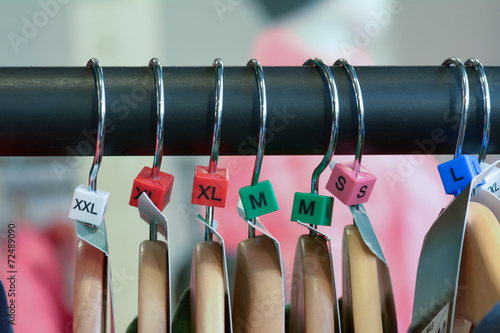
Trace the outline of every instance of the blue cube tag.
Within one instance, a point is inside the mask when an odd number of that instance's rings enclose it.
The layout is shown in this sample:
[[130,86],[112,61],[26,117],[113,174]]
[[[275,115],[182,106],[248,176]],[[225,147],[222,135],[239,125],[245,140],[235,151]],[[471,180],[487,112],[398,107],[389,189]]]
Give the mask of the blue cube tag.
[[[458,195],[472,180],[477,175],[481,172],[480,164],[476,156],[470,155],[463,155],[449,161],[438,165],[438,170],[446,192],[448,194]],[[478,185],[479,186],[484,184],[484,180]]]

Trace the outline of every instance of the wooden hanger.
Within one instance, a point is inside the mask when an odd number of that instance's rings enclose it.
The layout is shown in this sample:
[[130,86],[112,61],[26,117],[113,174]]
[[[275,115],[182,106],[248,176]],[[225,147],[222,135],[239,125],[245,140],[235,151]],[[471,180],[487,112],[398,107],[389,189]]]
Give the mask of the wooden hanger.
[[377,261],[379,260],[369,249],[364,242],[357,227],[353,225],[348,225],[344,228],[343,245],[343,271],[342,324],[343,330],[350,332],[363,333],[367,332],[371,333],[384,332],[383,328],[381,299],[380,294]]
[[296,248],[291,288],[290,329],[291,333],[300,332],[335,332],[335,303],[333,297],[331,270],[331,260],[329,251],[324,237],[318,236],[303,235],[299,237]]
[[193,331],[198,333],[202,332],[209,333],[225,332],[225,299],[224,276],[222,249],[221,244],[215,241],[204,241],[196,244],[193,253],[191,271],[190,308],[191,308],[190,315],[191,321],[190,326]]
[[80,239],[77,246],[75,274],[73,316],[73,332],[80,333],[100,333],[106,331],[107,291],[107,259],[104,253],[93,246]]
[[500,299],[500,262],[499,258],[500,250],[500,226],[498,220],[490,210],[486,206],[472,201],[469,206],[466,229],[463,246],[457,297],[456,314],[457,317],[462,317],[477,325],[496,304]]
[[166,243],[162,241],[156,241],[146,240],[141,243],[140,247],[139,270],[139,291],[138,332],[143,333],[156,332],[154,333],[169,332],[170,319],[168,277],[168,269],[167,254],[168,248]]
[[272,240],[267,235],[259,235],[245,240],[239,243],[237,248],[236,265],[232,312],[233,328],[234,332],[261,333],[277,333],[284,332],[284,313],[282,275],[281,274],[280,261]]

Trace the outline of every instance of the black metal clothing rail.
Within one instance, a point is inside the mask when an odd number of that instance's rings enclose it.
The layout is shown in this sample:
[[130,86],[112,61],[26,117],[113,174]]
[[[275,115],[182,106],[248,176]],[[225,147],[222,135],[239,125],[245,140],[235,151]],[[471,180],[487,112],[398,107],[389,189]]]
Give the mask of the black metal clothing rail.
[[[97,122],[97,98],[91,69],[84,67],[2,67],[0,71],[0,156],[58,156],[94,154]],[[364,97],[366,136],[364,154],[453,154],[457,138],[462,100],[459,75],[456,68],[440,66],[424,67],[355,67]],[[317,69],[310,67],[264,67],[268,107],[267,143],[265,154],[276,155],[323,155],[328,144],[332,118],[325,83]],[[153,73],[150,67],[103,67],[107,109],[105,155],[153,155],[155,145],[156,107]],[[164,154],[169,155],[210,155],[213,129],[215,76],[213,67],[164,67],[165,111],[165,137]],[[259,129],[259,108],[256,82],[253,70],[248,67],[226,67],[224,73],[224,88],[221,145],[221,155],[255,154]],[[332,67],[338,91],[340,110],[339,140],[336,150],[336,155],[351,155],[355,153],[357,133],[357,116],[353,92],[344,69]],[[482,94],[478,80],[472,68],[467,68],[470,85],[470,107],[464,146],[464,153],[477,154],[481,143],[483,124]],[[500,67],[485,67],[491,94],[491,136],[488,153],[500,154]]]

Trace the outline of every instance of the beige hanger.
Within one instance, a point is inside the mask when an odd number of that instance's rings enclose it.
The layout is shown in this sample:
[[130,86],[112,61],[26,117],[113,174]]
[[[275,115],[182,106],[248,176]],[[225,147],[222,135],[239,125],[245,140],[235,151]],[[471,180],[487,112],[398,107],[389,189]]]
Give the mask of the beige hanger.
[[73,332],[78,333],[98,333],[105,332],[106,328],[107,270],[107,260],[105,254],[93,246],[80,239],[77,246],[75,274],[73,316]]
[[377,263],[378,259],[369,249],[364,242],[357,227],[353,225],[348,225],[344,228],[343,245],[343,271],[342,324],[343,330],[350,332],[363,333],[367,332],[372,333],[383,332],[382,312]]
[[221,244],[215,241],[204,241],[196,244],[193,253],[191,271],[190,308],[190,325],[193,332],[200,333],[210,333],[225,332],[225,299],[224,276],[222,250]]
[[164,241],[156,241],[146,240],[141,243],[140,247],[139,270],[139,289],[138,332],[146,333],[153,332],[158,333],[165,332],[169,332],[170,319],[168,278],[167,245]]
[[261,333],[277,333],[284,332],[284,313],[282,275],[281,274],[280,261],[272,240],[267,235],[260,235],[244,240],[238,244],[236,260],[236,267],[232,310],[233,328],[234,332]]
[[292,333],[299,332],[330,332],[334,332],[335,325],[334,324],[335,303],[333,297],[331,269],[331,260],[329,251],[324,237],[319,236],[301,235],[298,240],[295,255],[291,289],[290,330]]
[[475,325],[479,323],[500,299],[500,262],[499,258],[500,250],[500,226],[498,221],[492,212],[486,206],[472,201],[469,206],[466,229],[463,246],[458,289],[456,311],[456,316],[465,318]]

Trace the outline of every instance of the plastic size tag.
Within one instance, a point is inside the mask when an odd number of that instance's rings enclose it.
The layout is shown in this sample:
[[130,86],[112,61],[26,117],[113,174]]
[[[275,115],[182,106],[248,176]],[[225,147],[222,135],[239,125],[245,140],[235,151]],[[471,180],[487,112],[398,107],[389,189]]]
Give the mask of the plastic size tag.
[[500,170],[497,166],[500,162],[500,160],[498,160],[491,164],[492,165],[485,164],[485,169],[492,168],[490,173],[486,175],[484,179],[486,185],[476,187],[473,191],[473,195],[470,201],[479,203],[487,207],[495,216],[500,221],[500,201],[498,187],[500,187]]
[[[169,244],[168,221],[167,219],[151,200],[146,193],[142,193],[138,199],[138,207],[141,219],[142,219],[149,224],[151,220],[157,223],[157,228],[158,232],[164,236],[167,244]],[[169,297],[169,311],[170,311],[168,320],[169,324],[169,332],[173,331],[172,330],[172,325],[171,321],[173,317],[172,310],[173,310],[172,306],[171,297]],[[167,251],[167,265],[168,275],[167,277],[169,282],[171,281],[170,256],[170,251]],[[168,295],[172,295],[170,283],[168,283]]]
[[215,173],[208,173],[208,167],[200,166],[196,166],[193,184],[192,199],[191,203],[194,204],[207,206],[224,208],[226,201],[229,177],[228,176],[228,169],[218,168]]
[[73,197],[68,216],[72,219],[81,221],[92,225],[99,226],[103,222],[105,213],[106,211],[110,193],[102,190],[90,191],[88,186],[84,185],[79,185],[74,191]]
[[276,198],[270,181],[266,180],[254,185],[240,188],[239,193],[241,206],[244,210],[246,218],[251,219],[279,210]]
[[[496,167],[484,178],[485,183],[484,185],[480,185],[474,189],[473,190],[473,194],[475,194],[481,191],[488,191],[495,195],[495,196],[500,197],[500,169]],[[484,169],[488,168],[491,165],[484,163],[483,166]]]
[[353,163],[335,163],[332,172],[325,188],[347,206],[364,203],[368,201],[375,184],[377,178],[362,166],[358,172],[353,169]]
[[[462,155],[458,157],[437,166],[444,187],[447,194],[459,195],[464,188],[471,182],[474,177],[481,173],[481,168],[477,157],[472,155]],[[483,181],[477,185],[484,185]]]
[[408,332],[425,332],[424,329],[443,307],[449,304],[448,326],[445,332],[451,332],[454,320],[461,257],[468,212],[469,203],[471,199],[472,190],[494,169],[495,163],[475,177],[465,188],[440,214],[426,235],[421,252],[418,266],[413,308],[412,323]]
[[170,200],[174,180],[174,176],[160,171],[158,179],[154,179],[151,177],[152,169],[148,167],[144,167],[139,174],[134,180],[129,203],[131,206],[138,207],[138,200],[143,193],[147,194],[154,204],[162,211],[166,206]]
[[227,306],[225,306],[225,319],[226,323],[229,323],[229,331],[232,332],[233,327],[232,323],[231,304],[229,284],[227,267],[227,263],[225,245],[224,241],[221,235],[216,231],[218,224],[216,220],[213,220],[213,227],[209,225],[203,217],[198,213],[195,218],[200,221],[204,226],[208,228],[215,237],[216,240],[221,244],[222,250],[223,269],[224,279],[225,294],[226,302]]
[[291,218],[292,221],[303,221],[301,222],[317,225],[330,226],[332,217],[333,205],[333,197],[326,196],[309,193],[305,193],[295,192]]

